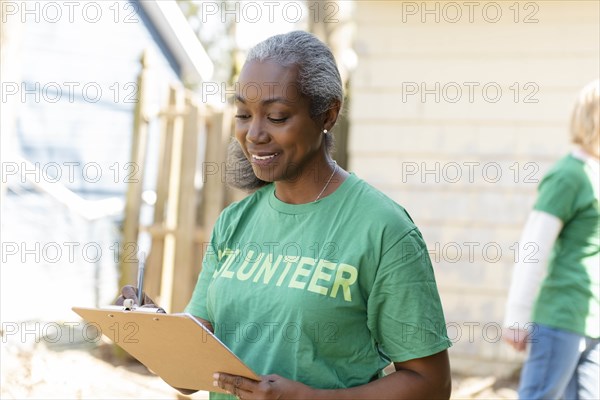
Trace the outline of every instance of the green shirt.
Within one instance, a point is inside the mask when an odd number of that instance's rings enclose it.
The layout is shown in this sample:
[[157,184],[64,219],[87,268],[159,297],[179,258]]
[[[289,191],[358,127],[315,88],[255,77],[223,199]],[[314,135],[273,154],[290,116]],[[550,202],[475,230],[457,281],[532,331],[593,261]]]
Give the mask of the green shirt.
[[250,196],[224,210],[216,223],[196,288],[186,311],[212,322],[217,336],[257,374],[276,374],[318,388],[347,388],[367,383],[392,361],[400,362],[432,355],[449,347],[443,313],[427,249],[420,233],[404,209],[354,175],[350,175],[334,193],[316,202],[298,205],[283,203],[276,198],[272,184],[262,188]]
[[600,218],[598,194],[592,183],[598,178],[592,178],[594,172],[582,161],[570,155],[557,162],[540,183],[538,200],[533,208],[557,216],[564,224],[555,243],[550,256],[547,276],[544,280],[534,307],[533,318],[534,322],[596,338],[600,336],[599,301],[600,238],[599,229]]

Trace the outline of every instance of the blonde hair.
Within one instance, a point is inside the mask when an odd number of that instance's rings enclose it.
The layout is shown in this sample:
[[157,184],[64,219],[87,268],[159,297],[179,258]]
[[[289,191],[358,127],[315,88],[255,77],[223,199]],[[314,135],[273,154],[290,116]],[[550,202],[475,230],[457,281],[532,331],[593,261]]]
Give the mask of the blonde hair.
[[[584,150],[595,150],[591,147],[597,145],[600,134],[600,80],[594,80],[583,88],[580,92],[576,101],[572,114],[570,127],[571,139],[573,143],[581,145]],[[599,150],[595,149],[596,153]]]

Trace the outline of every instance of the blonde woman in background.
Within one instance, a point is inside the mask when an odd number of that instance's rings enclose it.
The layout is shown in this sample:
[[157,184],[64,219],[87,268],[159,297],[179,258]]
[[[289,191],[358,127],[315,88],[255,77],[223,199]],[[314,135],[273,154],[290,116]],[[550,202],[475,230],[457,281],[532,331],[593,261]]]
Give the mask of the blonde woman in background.
[[539,186],[537,200],[524,228],[520,241],[522,248],[529,242],[537,246],[534,261],[520,260],[515,264],[506,310],[504,340],[519,352],[529,348],[529,354],[522,371],[519,392],[520,399],[600,399],[599,338],[600,334],[599,285],[600,258],[599,211],[600,106],[599,101],[600,81],[596,80],[583,88],[576,102],[571,119],[571,136],[575,147],[572,152],[557,162],[544,177]]

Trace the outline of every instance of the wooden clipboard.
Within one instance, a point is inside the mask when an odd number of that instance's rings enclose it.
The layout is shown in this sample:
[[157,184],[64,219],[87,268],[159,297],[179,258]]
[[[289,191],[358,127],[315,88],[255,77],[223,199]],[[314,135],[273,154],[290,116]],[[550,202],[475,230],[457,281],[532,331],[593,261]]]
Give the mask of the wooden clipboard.
[[191,314],[170,314],[145,312],[133,310],[126,310],[122,307],[116,306],[104,309],[74,307],[71,309],[88,322],[96,325],[97,329],[159,376],[172,387],[180,389],[202,390],[225,393],[223,389],[213,386],[213,373],[220,372],[242,376],[259,381],[260,377],[249,368]]

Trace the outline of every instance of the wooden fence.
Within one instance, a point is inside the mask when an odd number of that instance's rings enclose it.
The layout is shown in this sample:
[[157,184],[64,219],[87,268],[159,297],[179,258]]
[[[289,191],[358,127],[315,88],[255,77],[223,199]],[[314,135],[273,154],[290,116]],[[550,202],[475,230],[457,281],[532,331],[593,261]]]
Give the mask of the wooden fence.
[[[153,299],[169,312],[182,312],[190,298],[199,273],[204,249],[217,216],[228,202],[229,196],[220,173],[225,161],[227,144],[231,129],[230,111],[216,112],[207,106],[196,101],[194,94],[181,87],[170,86],[167,105],[155,116],[148,116],[145,99],[148,83],[148,72],[147,57],[143,56],[141,61],[142,67],[138,81],[138,101],[135,108],[131,161],[139,167],[139,179],[128,184],[119,263],[120,275],[119,287],[136,281],[138,264],[137,245],[140,232],[147,231],[151,238],[151,247],[146,263],[144,289]],[[153,222],[150,226],[140,226],[140,212],[142,205],[142,192],[147,154],[148,129],[151,118],[159,118],[161,126],[156,183],[156,201],[154,205]],[[198,154],[199,140],[205,140],[205,154]]]

